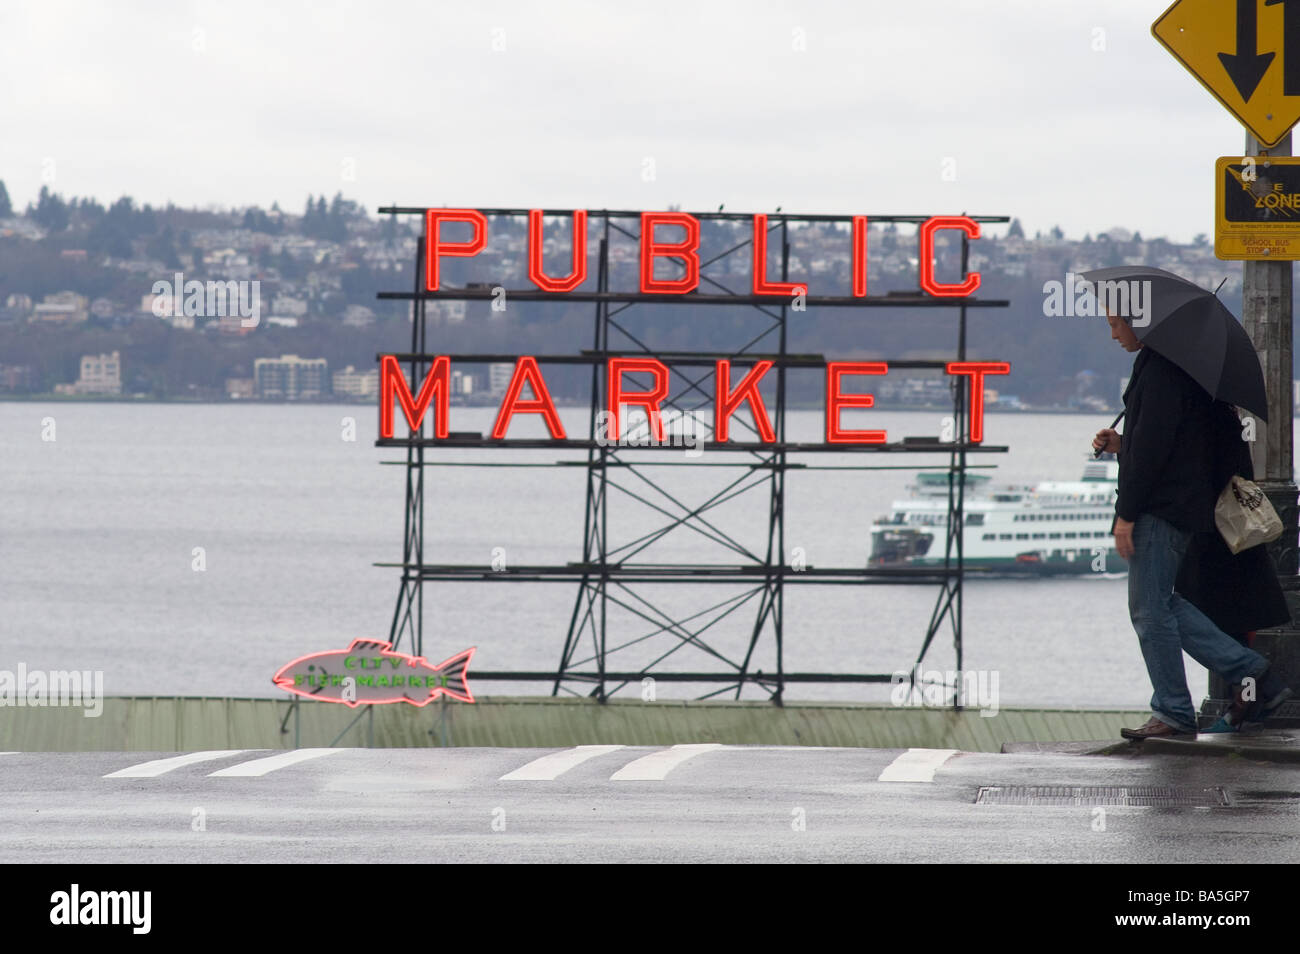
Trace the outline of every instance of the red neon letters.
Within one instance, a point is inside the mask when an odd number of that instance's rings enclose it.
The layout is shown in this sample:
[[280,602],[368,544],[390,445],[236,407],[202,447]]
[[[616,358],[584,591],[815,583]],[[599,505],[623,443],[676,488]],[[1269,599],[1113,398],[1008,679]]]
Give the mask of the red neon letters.
[[[519,413],[535,413],[542,414],[553,439],[564,439],[566,435],[535,358],[530,356],[523,356],[518,359],[513,375],[498,413],[492,432],[493,439],[500,440],[506,437],[509,423],[513,415]],[[529,384],[535,396],[533,400],[520,401],[519,396],[525,382]]]
[[[475,255],[486,246],[488,225],[485,216],[476,210],[466,209],[426,209],[426,290],[435,291],[439,289],[439,261],[442,256],[470,257]],[[457,221],[470,223],[473,228],[473,238],[467,242],[443,242],[440,236],[440,225],[442,221]]]
[[800,283],[769,282],[766,276],[767,264],[767,215],[757,213],[753,218],[753,256],[752,287],[754,295],[779,295],[788,297],[794,294],[807,295],[807,285]]
[[980,226],[967,216],[931,217],[918,229],[919,245],[919,282],[923,291],[934,297],[963,297],[972,294],[980,285],[980,274],[976,272],[969,273],[963,282],[956,284],[938,283],[933,276],[934,262],[934,233],[941,229],[954,229],[962,231],[970,238],[980,238]]
[[971,375],[970,426],[970,439],[972,443],[981,443],[983,435],[984,374],[1009,374],[1010,366],[1008,362],[949,362],[946,366],[947,373],[951,375]]
[[[434,429],[437,439],[448,438],[449,356],[436,356],[415,397],[395,356],[383,355],[380,362],[380,439],[394,438],[394,401],[400,404],[411,430],[418,433],[429,407],[434,406]],[[608,438],[616,442],[621,436],[620,414],[624,406],[644,407],[655,443],[666,440],[660,405],[669,398],[669,367],[653,357],[615,357],[607,361]],[[844,408],[873,408],[873,396],[859,391],[845,392],[842,378],[847,375],[884,375],[889,371],[886,361],[841,361],[826,364],[826,444],[886,444],[886,431],[844,428],[839,418]],[[730,360],[717,360],[714,418],[715,440],[728,441],[730,418],[748,402],[761,443],[774,443],[777,439],[758,386],[774,362],[758,360],[737,386],[732,389]],[[553,440],[567,439],[536,357],[520,356],[491,431],[493,440],[504,440],[514,414],[541,413]],[[946,373],[971,377],[970,442],[983,442],[984,376],[1009,374],[1010,363],[993,361],[947,362]],[[653,383],[648,390],[626,390],[622,376],[635,373],[650,374]],[[520,400],[524,383],[531,388],[534,398]]]
[[[619,413],[622,406],[637,405],[645,408],[652,433],[656,441],[664,441],[664,429],[660,412],[660,403],[667,398],[669,391],[668,369],[664,364],[653,358],[611,358],[607,366],[607,387],[609,419],[609,436],[616,440],[621,434]],[[622,380],[623,373],[648,372],[654,377],[655,383],[650,391],[623,391]]]
[[867,259],[868,221],[866,216],[854,216],[852,220],[852,264],[853,296],[858,297],[865,297],[867,293]]
[[435,433],[438,438],[446,438],[449,433],[448,415],[449,399],[449,359],[446,355],[437,357],[422,384],[418,398],[414,398],[396,358],[391,355],[383,355],[380,362],[380,432],[382,437],[391,438],[394,430],[393,413],[394,396],[400,402],[411,431],[421,430],[424,415],[436,393],[438,400],[435,416]]
[[760,380],[774,364],[768,360],[757,362],[734,391],[730,391],[730,362],[724,359],[716,362],[716,376],[715,433],[717,441],[727,441],[729,434],[729,420],[743,401],[748,401],[762,441],[771,443],[776,439],[758,385]]
[[870,408],[875,404],[871,394],[841,394],[840,377],[849,374],[861,374],[884,375],[888,370],[886,362],[829,362],[827,366],[826,443],[885,443],[887,438],[885,430],[857,430],[841,428],[839,411],[846,407]]
[[542,256],[543,252],[543,210],[535,209],[529,211],[529,278],[540,290],[559,293],[570,292],[585,281],[587,273],[587,211],[575,210],[573,214],[572,263],[571,271],[566,277],[557,279],[546,276],[543,272]]
[[[641,216],[639,290],[645,294],[681,295],[696,291],[700,282],[700,220],[682,212],[642,212]],[[425,290],[439,291],[441,257],[473,257],[487,246],[488,221],[481,212],[471,209],[426,209]],[[572,219],[571,269],[564,277],[549,277],[543,270],[543,209],[529,210],[528,279],[541,291],[559,294],[575,291],[587,280],[587,210],[574,210]],[[980,225],[968,216],[936,216],[925,221],[918,229],[920,289],[929,296],[945,298],[970,296],[981,284],[980,273],[971,271],[960,283],[941,283],[934,278],[934,234],[943,229],[961,230],[969,238],[980,238]],[[770,281],[767,275],[767,214],[754,214],[752,238],[752,295],[789,297],[794,294],[807,294],[807,283]],[[867,296],[867,216],[852,216],[852,296]],[[465,222],[473,227],[469,241],[451,242],[442,239],[440,229],[442,222]],[[655,263],[658,258],[676,259],[685,268],[680,278],[655,278]],[[661,240],[655,228],[663,226],[683,229],[681,241]]]
[[[640,290],[644,293],[660,293],[683,294],[694,290],[699,284],[699,261],[698,252],[700,237],[699,221],[689,214],[673,212],[643,212],[641,218],[640,271]],[[657,257],[676,257],[686,266],[686,273],[681,279],[654,279],[654,262]],[[656,241],[654,229],[659,225],[676,225],[685,229],[685,237],[679,244]]]

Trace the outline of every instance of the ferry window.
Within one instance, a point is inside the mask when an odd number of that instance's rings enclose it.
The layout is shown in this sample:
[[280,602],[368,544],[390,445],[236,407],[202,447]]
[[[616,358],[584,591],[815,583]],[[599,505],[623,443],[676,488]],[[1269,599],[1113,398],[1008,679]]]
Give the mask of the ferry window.
[[995,534],[987,533],[982,535],[981,540],[985,541],[995,540]]
[[1029,534],[1025,533],[1015,534],[1017,540],[1025,539],[1029,539]]
[[982,526],[984,523],[984,513],[972,513],[966,515],[966,521],[969,525],[976,526]]
[[1061,538],[1061,533],[1050,533],[1048,536],[1049,539],[1057,539]]
[[1004,534],[1000,534],[999,537],[1000,540],[1012,540],[1012,535],[1008,533]]
[[1065,538],[1069,539],[1078,537],[1075,532],[1066,532],[1064,535]]
[[1031,535],[1033,539],[1041,539],[1045,538],[1045,533],[1035,533]]

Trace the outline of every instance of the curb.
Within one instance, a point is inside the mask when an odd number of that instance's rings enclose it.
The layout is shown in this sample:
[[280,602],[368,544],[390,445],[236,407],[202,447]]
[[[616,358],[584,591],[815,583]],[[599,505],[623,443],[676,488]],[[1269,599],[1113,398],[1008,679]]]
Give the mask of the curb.
[[1229,736],[1224,741],[1210,740],[1202,734],[1195,739],[1153,739],[1132,743],[1139,751],[1176,755],[1219,757],[1236,756],[1255,761],[1282,763],[1300,763],[1300,748],[1293,737],[1263,736],[1242,738],[1238,735]]
[[1127,741],[1094,740],[1088,741],[1025,742],[1007,742],[1002,745],[1000,754],[1015,754],[1038,753],[1078,755],[1110,755],[1119,754],[1128,749]]

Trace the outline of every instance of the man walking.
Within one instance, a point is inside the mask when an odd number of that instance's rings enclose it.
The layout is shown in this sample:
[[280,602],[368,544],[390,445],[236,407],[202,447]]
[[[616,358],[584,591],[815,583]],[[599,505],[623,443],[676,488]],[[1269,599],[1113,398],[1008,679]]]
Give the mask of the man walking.
[[1126,422],[1123,437],[1108,427],[1096,433],[1093,450],[1117,452],[1120,466],[1114,535],[1116,550],[1129,563],[1128,590],[1129,610],[1153,688],[1151,720],[1137,729],[1121,729],[1121,736],[1136,740],[1194,734],[1198,725],[1186,680],[1182,651],[1239,688],[1245,703],[1244,721],[1262,721],[1291,695],[1291,691],[1271,669],[1267,660],[1220,630],[1201,611],[1174,591],[1175,579],[1193,533],[1215,529],[1213,514],[1219,488],[1214,487],[1213,398],[1182,369],[1142,344],[1127,320],[1110,314],[1111,337],[1137,357],[1124,396]]

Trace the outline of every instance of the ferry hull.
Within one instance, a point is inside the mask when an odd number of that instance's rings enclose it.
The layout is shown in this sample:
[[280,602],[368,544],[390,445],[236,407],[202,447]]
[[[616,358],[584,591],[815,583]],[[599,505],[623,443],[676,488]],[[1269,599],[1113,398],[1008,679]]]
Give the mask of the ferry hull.
[[[1092,553],[1079,553],[1073,561],[1064,556],[1034,559],[995,557],[968,557],[963,560],[965,570],[975,570],[979,578],[1022,578],[1095,576],[1101,578],[1127,574],[1129,565],[1111,549],[1099,565]],[[924,558],[899,561],[873,561],[872,566],[903,566],[932,569],[942,567],[944,560]]]

